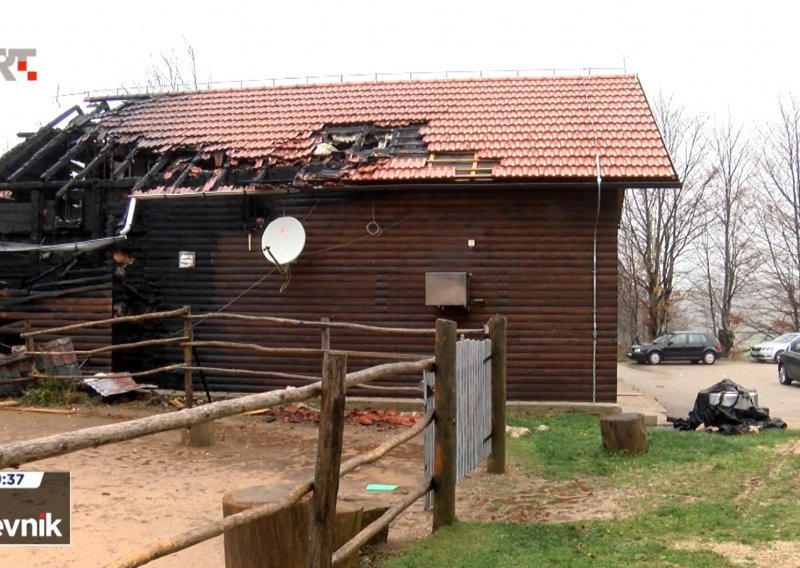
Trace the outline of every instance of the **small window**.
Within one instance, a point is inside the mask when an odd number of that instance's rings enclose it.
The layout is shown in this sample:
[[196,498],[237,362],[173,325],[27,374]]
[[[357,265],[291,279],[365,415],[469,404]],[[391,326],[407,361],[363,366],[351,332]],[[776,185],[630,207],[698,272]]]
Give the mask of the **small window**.
[[686,334],[677,334],[671,338],[671,342],[675,345],[686,345],[688,342],[688,335]]

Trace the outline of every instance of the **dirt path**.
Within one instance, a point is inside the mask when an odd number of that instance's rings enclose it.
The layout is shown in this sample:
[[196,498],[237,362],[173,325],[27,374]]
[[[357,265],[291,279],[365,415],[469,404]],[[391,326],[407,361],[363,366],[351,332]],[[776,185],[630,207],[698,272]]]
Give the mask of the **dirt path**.
[[[22,470],[72,471],[72,545],[68,547],[6,547],[0,565],[29,568],[57,566],[64,568],[98,566],[160,537],[170,536],[219,518],[223,494],[231,490],[287,478],[300,480],[312,476],[316,447],[317,429],[314,423],[287,424],[279,422],[268,423],[261,417],[240,417],[218,421],[216,445],[206,448],[188,448],[181,445],[179,432],[170,432],[23,465]],[[0,440],[6,442],[104,424],[142,415],[137,409],[120,406],[83,410],[70,416],[0,411]],[[396,500],[404,490],[418,483],[423,471],[423,442],[420,436],[392,452],[377,464],[363,468],[343,478],[339,495],[364,496],[366,484],[373,482],[399,484],[398,492],[386,498]],[[153,563],[155,567],[219,568],[224,565],[223,539],[219,537]],[[430,524],[429,516],[418,503],[393,524],[389,535],[395,547],[425,535]],[[345,435],[345,459],[374,447],[398,430],[348,425]]]
[[[68,547],[5,547],[0,558],[0,568],[79,568],[100,566],[160,537],[171,536],[220,518],[222,495],[231,490],[288,478],[298,480],[312,477],[318,427],[313,423],[268,422],[262,417],[239,417],[218,421],[216,445],[208,448],[188,448],[181,445],[179,432],[169,432],[28,464],[22,470],[72,471],[72,545]],[[529,477],[509,464],[506,475],[499,476],[477,471],[458,486],[457,513],[458,519],[520,523],[620,519],[636,512],[625,508],[622,490],[588,484],[578,479],[557,483]],[[125,420],[153,412],[134,406],[84,408],[71,416],[0,411],[0,442],[18,440]],[[364,497],[367,483],[399,484],[399,491],[385,496],[392,503],[422,478],[424,445],[420,436],[380,460],[341,479],[340,496]],[[431,518],[419,501],[391,524],[388,546],[378,548],[362,561],[370,567],[430,533]],[[220,568],[224,566],[223,538],[219,537],[150,564],[156,567]],[[345,459],[373,448],[396,433],[397,429],[349,425],[345,433]],[[771,546],[745,550],[758,567],[793,567],[798,549],[794,543],[775,543]],[[742,547],[730,548],[731,543],[720,543],[719,553],[734,559]],[[702,544],[687,541],[674,546],[691,548]],[[786,451],[797,451],[796,444]]]

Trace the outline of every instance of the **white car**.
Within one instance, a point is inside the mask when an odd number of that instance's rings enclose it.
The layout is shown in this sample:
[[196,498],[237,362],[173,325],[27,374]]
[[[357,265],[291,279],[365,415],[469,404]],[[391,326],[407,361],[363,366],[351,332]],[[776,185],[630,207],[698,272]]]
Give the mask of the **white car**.
[[761,362],[778,362],[779,355],[787,349],[789,344],[796,339],[800,338],[800,332],[790,332],[782,335],[777,338],[759,343],[752,346],[750,350],[750,357],[755,360]]

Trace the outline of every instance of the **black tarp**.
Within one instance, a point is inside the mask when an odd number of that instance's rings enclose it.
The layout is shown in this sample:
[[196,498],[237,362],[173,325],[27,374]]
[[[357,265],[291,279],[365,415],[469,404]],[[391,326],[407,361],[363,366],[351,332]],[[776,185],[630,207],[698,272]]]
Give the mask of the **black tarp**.
[[768,408],[758,407],[756,401],[757,397],[752,390],[746,388],[728,379],[723,380],[699,392],[696,398],[693,410],[689,412],[688,418],[667,417],[667,421],[673,424],[674,428],[680,430],[695,430],[701,425],[708,427],[717,427],[721,433],[728,435],[743,434],[751,431],[751,427],[756,427],[760,429],[771,428],[786,428],[787,424],[779,418],[770,418]]

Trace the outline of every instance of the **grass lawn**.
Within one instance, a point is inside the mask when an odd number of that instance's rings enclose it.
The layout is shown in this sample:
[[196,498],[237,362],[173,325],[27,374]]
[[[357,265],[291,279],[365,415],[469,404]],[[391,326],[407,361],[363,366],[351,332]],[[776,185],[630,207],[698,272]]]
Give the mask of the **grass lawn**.
[[[542,418],[512,417],[508,423],[532,429],[532,437],[507,440],[507,464],[524,483],[503,484],[502,476],[484,476],[479,492],[500,511],[517,494],[516,503],[534,510],[538,505],[535,492],[527,491],[524,480],[544,482],[554,491],[580,484],[589,496],[598,492],[613,496],[614,515],[610,519],[575,518],[567,522],[497,522],[463,521],[411,546],[403,555],[383,563],[384,568],[417,567],[531,567],[536,566],[649,567],[800,566],[800,539],[797,528],[800,524],[800,431],[773,431],[735,437],[658,428],[649,430],[649,451],[639,456],[615,454],[601,448],[598,419],[583,414],[571,414]],[[547,424],[548,432],[535,432],[539,424]],[[778,544],[786,559],[774,557]]]

